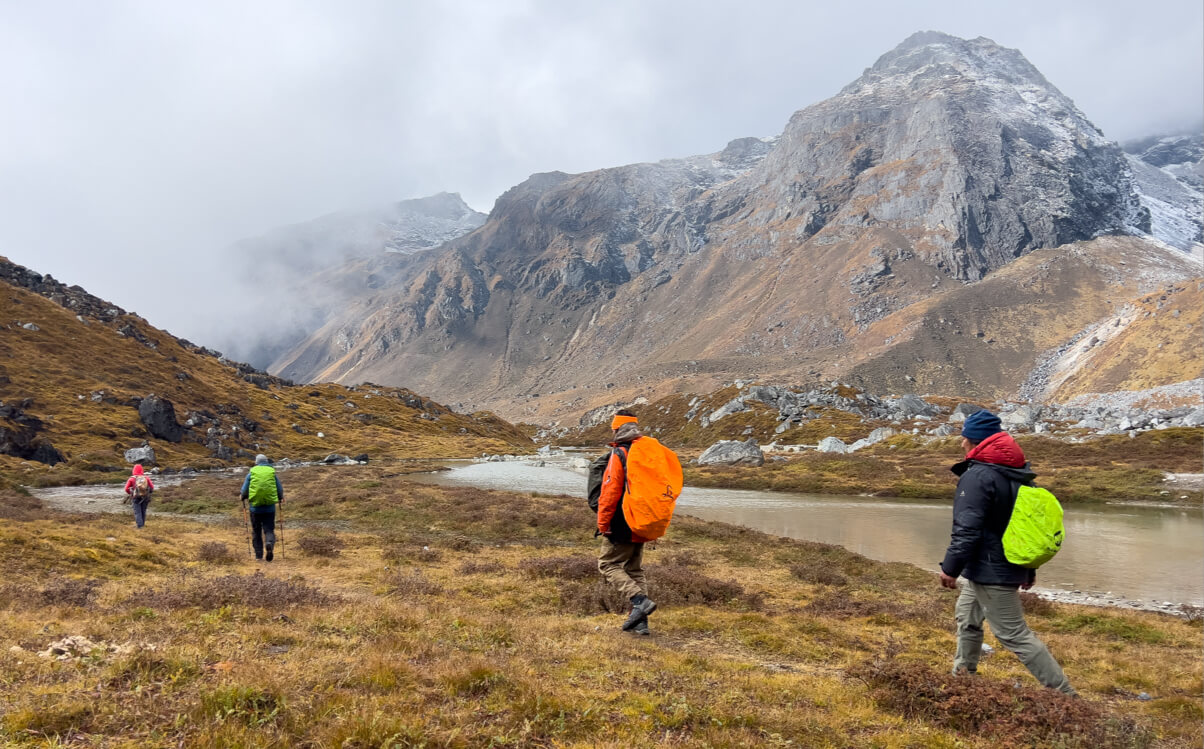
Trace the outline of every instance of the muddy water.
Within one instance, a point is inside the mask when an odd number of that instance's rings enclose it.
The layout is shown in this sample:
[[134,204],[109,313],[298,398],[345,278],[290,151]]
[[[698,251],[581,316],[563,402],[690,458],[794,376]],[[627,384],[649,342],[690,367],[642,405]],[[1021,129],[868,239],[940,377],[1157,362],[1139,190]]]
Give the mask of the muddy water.
[[[1071,506],[1066,509],[1067,543],[1057,557],[1039,571],[1037,587],[1052,591],[1110,594],[1132,600],[1204,604],[1204,513],[1200,509],[1136,506]],[[777,535],[836,544],[876,560],[908,562],[935,571],[950,537],[951,503],[925,502],[687,487],[679,501],[679,513],[741,525]],[[543,468],[518,462],[453,464],[448,472],[409,477],[432,483],[583,496],[584,474],[552,463]]]

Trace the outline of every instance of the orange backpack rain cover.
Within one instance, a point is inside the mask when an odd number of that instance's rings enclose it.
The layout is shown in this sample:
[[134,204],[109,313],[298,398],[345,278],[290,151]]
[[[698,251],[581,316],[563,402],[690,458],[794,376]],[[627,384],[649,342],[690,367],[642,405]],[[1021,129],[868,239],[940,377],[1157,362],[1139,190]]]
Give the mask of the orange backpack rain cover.
[[683,475],[681,466],[676,454],[651,437],[643,436],[633,442],[628,451],[626,463],[626,490],[623,502],[623,513],[629,527],[634,535],[650,541],[662,537],[668,528],[675,506],[676,500],[683,488]]

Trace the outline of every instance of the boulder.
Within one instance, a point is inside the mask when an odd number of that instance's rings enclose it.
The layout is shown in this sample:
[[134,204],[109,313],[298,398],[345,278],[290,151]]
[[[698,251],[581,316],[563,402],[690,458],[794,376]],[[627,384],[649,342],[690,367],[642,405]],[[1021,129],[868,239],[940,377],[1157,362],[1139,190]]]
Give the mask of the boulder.
[[142,465],[154,464],[156,460],[154,449],[148,445],[143,446],[127,450],[123,453],[125,461],[130,464],[144,464]]
[[908,394],[899,398],[886,402],[890,409],[904,418],[910,418],[921,415],[930,416],[937,414],[940,409],[928,403],[918,396],[913,394]]
[[708,425],[717,421],[728,415],[748,410],[748,408],[741,398],[737,398],[730,401],[706,417],[705,423]]
[[1204,426],[1204,408],[1197,408],[1182,418],[1181,426],[1192,427]]
[[746,441],[723,440],[716,443],[707,448],[699,457],[697,461],[697,465],[742,465],[761,466],[764,462],[764,455],[755,439],[751,438]]
[[139,416],[143,424],[153,437],[175,443],[180,442],[183,436],[183,429],[177,420],[173,404],[169,401],[152,394],[142,399],[138,406]]
[[866,439],[870,440],[871,443],[879,442],[894,436],[900,432],[890,427],[880,427],[873,430]]
[[1010,431],[1021,430],[1031,430],[1041,414],[1041,408],[1027,405],[1022,405],[1010,411],[1000,415],[1003,428]]
[[370,455],[362,453],[353,458],[354,462],[366,464],[370,461]]
[[831,453],[844,453],[848,452],[848,446],[841,439],[834,437],[827,437],[819,442],[816,449],[820,452]]
[[322,462],[328,465],[341,465],[355,462],[346,456],[336,453],[332,453],[325,457]]
[[211,456],[219,460],[226,461],[231,461],[236,457],[236,453],[234,449],[223,444],[215,437],[207,441],[205,445]]
[[979,405],[967,403],[960,403],[953,411],[948,420],[951,423],[961,423],[965,421],[966,417],[982,409]]
[[7,455],[43,463],[52,466],[65,460],[64,455],[40,434],[44,426],[42,421],[24,412],[23,407],[29,403],[25,401],[21,407],[0,402],[0,418],[12,424],[12,428],[5,424],[0,424],[0,454]]

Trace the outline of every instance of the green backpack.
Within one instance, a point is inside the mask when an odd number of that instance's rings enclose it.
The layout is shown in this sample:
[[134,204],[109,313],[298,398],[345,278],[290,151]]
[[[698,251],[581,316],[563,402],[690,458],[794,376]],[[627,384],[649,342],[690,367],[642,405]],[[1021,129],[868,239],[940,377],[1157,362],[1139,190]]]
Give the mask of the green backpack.
[[1060,549],[1064,539],[1063,510],[1055,496],[1046,489],[1021,485],[1018,489],[1012,514],[1002,538],[1003,547],[1007,560],[1013,564],[1035,569],[1053,558]]

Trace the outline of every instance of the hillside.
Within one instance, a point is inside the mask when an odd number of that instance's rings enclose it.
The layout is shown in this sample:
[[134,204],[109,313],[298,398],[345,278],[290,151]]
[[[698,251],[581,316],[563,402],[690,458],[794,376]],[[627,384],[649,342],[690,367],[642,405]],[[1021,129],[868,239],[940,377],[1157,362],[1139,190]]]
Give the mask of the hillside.
[[[1122,304],[1163,284],[1204,275],[1198,260],[1142,239],[1099,239],[1149,233],[1151,224],[1126,156],[1020,54],[985,39],[964,40],[927,31],[909,38],[833,97],[795,113],[779,137],[738,139],[716,154],[574,174],[537,174],[500,197],[484,226],[433,251],[410,257],[376,256],[325,273],[324,284],[373,283],[308,339],[276,360],[270,370],[299,380],[404,384],[450,401],[494,408],[510,418],[550,420],[622,398],[657,397],[676,389],[704,392],[739,377],[799,381],[857,378],[876,390],[941,391],[979,397],[1016,394],[1044,356],[1113,314],[1107,303]],[[1035,296],[1022,271],[1002,272],[1038,252],[1093,242],[1069,253],[1101,253],[1110,270],[1094,269],[1089,258],[1074,261],[1075,270],[1046,272],[1034,310],[1007,300]],[[983,296],[1003,314],[999,320],[950,319]],[[992,355],[974,338],[983,336],[1008,343]],[[975,327],[957,339],[948,326]],[[1086,304],[1063,305],[1061,294]]]
[[510,425],[486,413],[463,415],[404,389],[369,386],[351,388],[335,385],[295,386],[177,338],[104,301],[0,258],[0,473],[28,480],[49,472],[42,480],[61,482],[103,478],[106,471],[125,470],[124,451],[149,441],[159,465],[174,468],[222,465],[264,452],[275,458],[320,459],[331,453],[386,458],[453,456],[528,449],[530,441]]

